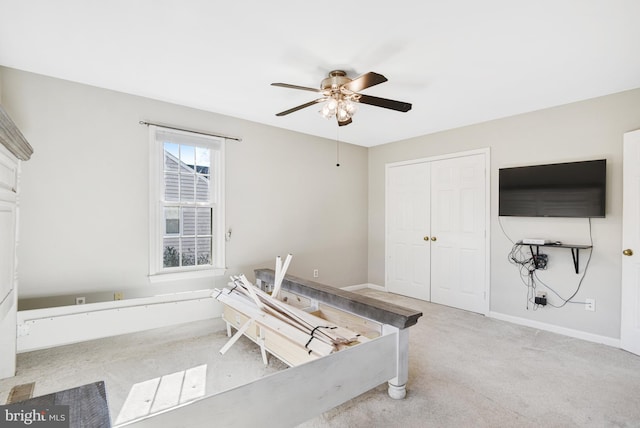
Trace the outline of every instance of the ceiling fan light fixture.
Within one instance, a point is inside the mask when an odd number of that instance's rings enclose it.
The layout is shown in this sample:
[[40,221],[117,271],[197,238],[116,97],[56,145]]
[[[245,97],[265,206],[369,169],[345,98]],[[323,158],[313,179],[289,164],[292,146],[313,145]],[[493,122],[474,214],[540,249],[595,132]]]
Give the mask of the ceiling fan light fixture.
[[351,119],[356,112],[356,105],[361,103],[403,112],[409,111],[413,106],[409,103],[361,94],[360,91],[387,81],[386,77],[378,73],[368,72],[354,79],[347,77],[346,72],[341,70],[332,70],[327,77],[321,81],[320,89],[283,83],[271,83],[275,86],[321,93],[322,97],[276,114],[276,116],[284,116],[310,106],[323,103],[319,113],[325,118],[329,119],[335,117],[340,127],[353,123]]
[[350,117],[354,115],[357,110],[357,103],[347,98],[344,102],[344,106],[349,116]]
[[339,121],[342,122],[349,119],[352,115],[354,112],[354,110],[350,101],[346,100],[342,99],[338,105],[338,109],[337,113]]
[[325,118],[329,119],[336,117],[341,123],[351,118],[356,113],[356,103],[347,97],[341,94],[334,94],[327,99],[319,113]]
[[339,121],[341,122],[346,121],[350,117],[346,110],[347,109],[341,108],[338,110],[337,116]]
[[332,111],[329,106],[328,103],[325,103],[322,108],[319,112],[325,119],[329,119],[333,116],[335,115],[335,110]]

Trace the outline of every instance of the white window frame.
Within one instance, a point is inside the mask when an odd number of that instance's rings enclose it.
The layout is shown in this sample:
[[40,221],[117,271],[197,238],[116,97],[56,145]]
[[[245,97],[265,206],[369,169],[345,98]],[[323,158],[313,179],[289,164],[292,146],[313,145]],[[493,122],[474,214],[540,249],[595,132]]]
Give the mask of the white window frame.
[[[149,254],[149,282],[171,281],[194,278],[210,277],[224,275],[225,271],[225,197],[224,193],[225,185],[225,138],[204,135],[186,131],[181,131],[162,127],[155,125],[149,125],[149,232],[150,239]],[[211,161],[210,176],[211,194],[215,196],[212,218],[212,265],[188,266],[163,268],[164,203],[169,201],[164,201],[164,148],[163,141],[158,139],[158,132],[175,136],[177,143],[198,146],[208,146],[211,150]]]

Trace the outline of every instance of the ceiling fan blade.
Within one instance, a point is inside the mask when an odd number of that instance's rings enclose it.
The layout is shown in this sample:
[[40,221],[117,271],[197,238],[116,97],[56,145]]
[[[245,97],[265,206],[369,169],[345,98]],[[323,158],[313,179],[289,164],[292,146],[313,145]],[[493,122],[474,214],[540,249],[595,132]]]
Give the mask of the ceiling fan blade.
[[351,123],[352,123],[352,119],[350,118],[346,120],[341,122],[342,121],[338,120],[338,125],[341,126],[345,126]]
[[406,112],[412,109],[412,104],[404,102],[382,98],[366,95],[360,94],[359,102],[365,104],[381,107],[398,111],[402,112]]
[[306,103],[292,108],[276,114],[276,116],[284,116],[294,112],[313,105],[322,102],[326,100],[326,96]]
[[380,74],[374,72],[370,72],[357,77],[341,87],[353,92],[358,92],[362,90],[373,86],[387,81],[386,77]]
[[273,83],[270,85],[274,86],[283,87],[287,88],[303,90],[315,92],[322,92],[322,90],[320,89],[313,88],[295,85],[283,83]]

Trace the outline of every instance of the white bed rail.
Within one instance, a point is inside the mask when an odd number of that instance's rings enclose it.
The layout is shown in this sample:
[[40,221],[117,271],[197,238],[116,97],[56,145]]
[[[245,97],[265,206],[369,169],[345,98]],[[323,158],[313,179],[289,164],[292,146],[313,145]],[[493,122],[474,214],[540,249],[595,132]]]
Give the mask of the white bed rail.
[[150,297],[77,305],[19,311],[17,317],[17,349],[19,353],[101,338],[212,318],[219,318],[222,313],[222,305],[211,297],[212,289],[168,294]]
[[292,427],[333,408],[393,378],[397,372],[398,334],[397,330],[370,341],[298,366],[292,367],[230,390],[201,398],[161,412],[121,424],[114,427],[147,428],[171,428],[186,427],[193,428],[266,426]]

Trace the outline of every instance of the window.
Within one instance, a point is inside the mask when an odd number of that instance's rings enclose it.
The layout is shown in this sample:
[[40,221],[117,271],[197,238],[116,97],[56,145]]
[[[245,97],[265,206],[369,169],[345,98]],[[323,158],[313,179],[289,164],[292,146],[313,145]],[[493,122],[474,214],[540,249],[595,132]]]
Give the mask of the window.
[[184,131],[178,131],[150,125],[150,160],[150,232],[151,236],[150,255],[150,277],[151,281],[223,274],[225,265],[224,254],[224,138],[211,137]]

